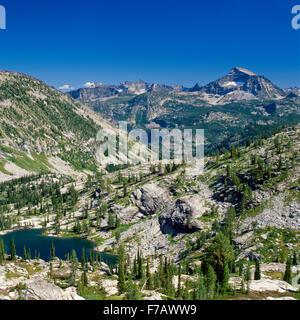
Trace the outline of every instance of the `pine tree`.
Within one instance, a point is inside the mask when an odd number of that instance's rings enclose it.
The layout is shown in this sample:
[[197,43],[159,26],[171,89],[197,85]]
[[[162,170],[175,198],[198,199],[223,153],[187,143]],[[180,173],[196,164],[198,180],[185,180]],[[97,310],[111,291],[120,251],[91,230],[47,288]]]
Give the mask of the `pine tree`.
[[254,280],[260,280],[261,278],[260,266],[260,262],[257,260],[255,263],[255,269]]
[[206,289],[205,287],[203,274],[200,272],[198,276],[197,289],[196,296],[197,300],[205,300],[206,298]]
[[222,292],[226,292],[228,289],[229,284],[228,283],[230,277],[230,273],[229,269],[228,264],[229,263],[225,262],[222,274],[222,278],[220,282],[221,290]]
[[15,245],[14,238],[12,238],[10,248],[10,259],[13,261],[17,260],[16,259],[16,250]]
[[23,260],[26,260],[27,258],[26,246],[24,246]]
[[131,278],[129,278],[128,285],[125,297],[128,300],[139,300],[141,297],[141,293],[139,287],[134,283],[133,282]]
[[216,288],[216,283],[217,277],[215,273],[213,268],[209,265],[208,268],[207,273],[204,280],[205,282],[207,296],[209,299],[213,299],[215,294]]
[[50,260],[54,260],[55,256],[55,249],[53,241],[51,242],[50,253]]
[[78,267],[78,261],[76,253],[76,252],[73,248],[71,255],[71,272],[70,276],[71,282],[74,286],[75,282],[76,271]]
[[84,248],[82,248],[82,252],[81,263],[82,271],[84,269],[86,261],[85,256],[85,252]]
[[292,259],[288,258],[286,263],[286,267],[284,277],[284,281],[289,282],[287,283],[291,283],[291,278],[292,280],[291,273],[292,275],[291,266],[291,260]]
[[115,220],[113,215],[112,212],[109,212],[108,221],[108,226],[110,229],[115,227]]
[[250,265],[248,263],[247,268],[245,272],[245,275],[244,275],[246,283],[247,283],[247,293],[251,292],[250,291],[250,287],[251,275]]
[[297,254],[295,250],[293,253],[293,264],[294,266],[298,264]]
[[151,263],[151,260],[150,255],[147,259],[147,275],[146,273],[147,281],[147,289],[150,290],[152,289],[152,279],[150,267]]
[[87,287],[88,285],[88,279],[86,269],[87,269],[86,266],[83,268],[83,270],[81,278],[81,282],[84,287]]
[[91,248],[90,251],[90,263],[94,271],[94,263],[95,259],[94,252]]
[[5,255],[5,250],[4,243],[3,239],[0,239],[0,265],[2,265],[4,261]]
[[120,294],[124,293],[126,288],[125,277],[125,271],[124,273],[125,266],[124,268],[125,262],[125,253],[124,248],[125,247],[121,246],[119,248],[119,255],[118,274],[118,288],[119,294]]
[[177,294],[177,297],[181,297],[182,293],[181,280],[181,264],[179,264],[178,271],[178,281],[177,292],[176,296]]
[[144,274],[143,263],[143,259],[142,254],[139,249],[138,251],[138,255],[137,262],[138,268],[137,273],[137,277],[138,279],[142,279]]

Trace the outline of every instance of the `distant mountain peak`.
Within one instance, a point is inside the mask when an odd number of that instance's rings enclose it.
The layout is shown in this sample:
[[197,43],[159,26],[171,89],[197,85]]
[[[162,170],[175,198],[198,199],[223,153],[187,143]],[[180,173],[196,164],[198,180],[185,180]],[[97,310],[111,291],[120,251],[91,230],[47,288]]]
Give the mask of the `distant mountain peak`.
[[249,70],[245,68],[238,67],[234,67],[227,75],[221,78],[210,83],[203,87],[199,87],[199,85],[195,85],[192,91],[199,91],[203,93],[221,96],[226,96],[226,101],[248,100],[252,98],[265,100],[266,99],[280,99],[286,96],[285,92],[281,89],[274,85],[271,81],[264,77],[260,76]]

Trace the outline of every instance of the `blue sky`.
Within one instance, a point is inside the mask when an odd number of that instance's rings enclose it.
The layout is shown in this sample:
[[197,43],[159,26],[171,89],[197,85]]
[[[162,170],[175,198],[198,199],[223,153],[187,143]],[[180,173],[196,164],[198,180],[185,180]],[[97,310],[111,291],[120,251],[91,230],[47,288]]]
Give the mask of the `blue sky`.
[[155,0],[148,1],[140,0],[89,0],[84,1],[68,0],[37,1],[31,0],[0,0],[0,4],[5,6],[7,11],[7,31],[0,30],[0,69],[22,72],[38,78],[55,87],[67,84],[77,88],[88,82],[95,81],[110,84],[127,80],[134,81],[141,79],[146,81],[170,84],[182,84],[189,87],[198,82],[205,84],[228,73],[233,66],[241,66],[263,75],[282,87],[300,86],[299,60],[300,56],[300,30],[293,30],[291,26],[292,14],[292,7],[300,1],[278,0]]

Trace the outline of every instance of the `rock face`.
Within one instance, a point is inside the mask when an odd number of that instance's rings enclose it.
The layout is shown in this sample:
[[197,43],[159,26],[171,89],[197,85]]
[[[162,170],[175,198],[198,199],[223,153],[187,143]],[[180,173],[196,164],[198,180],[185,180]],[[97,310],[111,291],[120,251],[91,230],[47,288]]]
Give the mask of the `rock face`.
[[159,220],[162,232],[167,234],[188,233],[194,232],[198,230],[202,229],[202,225],[200,221],[196,219],[201,217],[205,210],[202,206],[202,201],[196,196],[192,197],[185,197],[178,199],[168,207],[166,211],[160,216]]
[[141,213],[145,215],[153,215],[159,212],[170,200],[170,196],[169,192],[163,189],[156,184],[152,183],[153,184],[148,184],[135,191],[133,195],[133,200],[138,207]]

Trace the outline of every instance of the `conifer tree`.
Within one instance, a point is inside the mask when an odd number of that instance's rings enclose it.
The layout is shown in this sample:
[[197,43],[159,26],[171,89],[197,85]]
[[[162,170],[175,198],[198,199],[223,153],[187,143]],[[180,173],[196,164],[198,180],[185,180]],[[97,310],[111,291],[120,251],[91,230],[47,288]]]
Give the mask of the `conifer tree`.
[[260,280],[261,278],[260,263],[258,260],[255,262],[255,269],[254,280]]
[[151,260],[150,255],[147,259],[147,275],[146,273],[147,281],[147,289],[150,290],[152,289],[152,279],[150,267],[151,263]]
[[229,284],[228,283],[230,277],[230,273],[229,269],[228,264],[229,263],[225,262],[222,274],[222,278],[220,283],[221,289],[222,292],[226,292],[228,288]]
[[84,266],[81,278],[81,282],[84,287],[87,287],[88,285],[88,279],[86,269],[87,269],[86,266]]
[[125,254],[124,247],[122,246],[120,246],[118,251],[119,255],[118,274],[118,288],[119,294],[120,294],[124,293],[126,288],[125,277],[125,270],[124,272],[125,266],[124,268],[125,262]]
[[90,251],[90,263],[94,271],[94,267],[95,257],[94,252],[91,248]]
[[294,266],[298,264],[297,254],[295,250],[293,253],[293,264]]
[[213,299],[215,294],[216,288],[216,282],[217,278],[213,268],[209,265],[208,268],[207,273],[204,280],[205,282],[207,296],[209,299]]
[[54,260],[55,256],[55,249],[53,241],[51,242],[50,253],[50,260]]
[[177,293],[177,297],[181,297],[182,293],[181,280],[181,264],[179,264],[178,271],[178,280]]
[[85,256],[85,251],[83,247],[82,249],[81,263],[82,271],[84,269],[86,261]]
[[10,259],[13,261],[17,260],[16,259],[16,250],[15,245],[14,238],[12,238],[10,248]]
[[206,290],[204,282],[204,278],[202,272],[200,272],[198,276],[197,289],[196,296],[197,300],[205,300],[206,298]]
[[76,252],[73,248],[71,255],[71,272],[70,276],[71,282],[74,286],[75,282],[76,271],[78,267],[78,261],[76,253]]
[[4,243],[3,239],[0,239],[0,265],[2,265],[4,261],[5,255],[5,250]]
[[287,283],[291,283],[291,278],[292,280],[291,273],[292,275],[291,266],[291,260],[292,259],[288,258],[286,263],[286,267],[284,277],[284,281],[289,282]]
[[24,246],[23,260],[26,260],[27,258],[26,246]]
[[250,291],[250,287],[251,275],[250,265],[248,263],[247,268],[245,272],[245,280],[247,284],[247,293],[251,292]]

